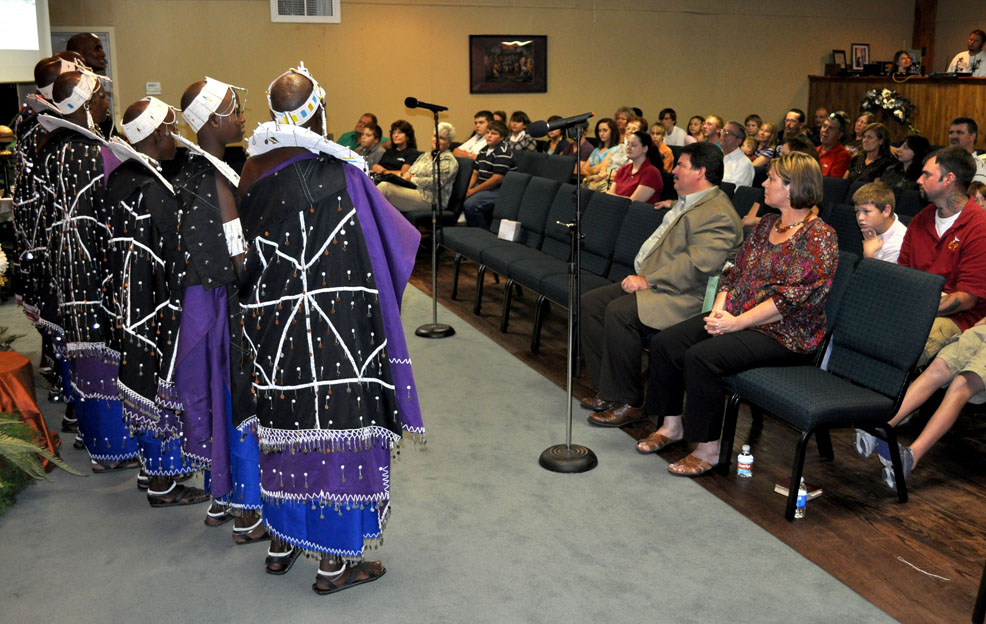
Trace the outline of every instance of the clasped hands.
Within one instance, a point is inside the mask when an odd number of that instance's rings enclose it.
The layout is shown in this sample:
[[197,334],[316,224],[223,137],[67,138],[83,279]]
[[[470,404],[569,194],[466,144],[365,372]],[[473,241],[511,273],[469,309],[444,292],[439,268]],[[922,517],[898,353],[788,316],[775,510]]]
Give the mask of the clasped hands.
[[744,329],[739,318],[724,310],[714,309],[710,311],[709,315],[703,318],[707,333],[714,336],[737,331]]

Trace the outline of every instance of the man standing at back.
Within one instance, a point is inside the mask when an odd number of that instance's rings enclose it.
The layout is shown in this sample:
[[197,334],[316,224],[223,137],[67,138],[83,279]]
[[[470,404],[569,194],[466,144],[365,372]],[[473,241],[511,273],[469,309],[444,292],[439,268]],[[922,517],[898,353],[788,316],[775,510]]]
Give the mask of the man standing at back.
[[958,53],[952,60],[947,69],[947,73],[970,73],[975,77],[986,77],[986,53],[983,49],[986,38],[986,33],[978,29],[971,32],[968,38],[968,50]]
[[918,365],[926,364],[945,346],[986,315],[986,213],[966,192],[975,171],[974,158],[961,146],[952,146],[937,151],[926,159],[918,183],[923,193],[931,203],[914,217],[907,229],[898,259],[899,264],[931,273],[944,276],[946,280],[937,315]]
[[718,187],[723,171],[721,151],[712,144],[699,142],[685,146],[672,173],[679,198],[656,231],[643,243],[635,259],[636,274],[628,276],[620,283],[595,289],[582,296],[583,316],[582,343],[590,381],[598,390],[596,396],[582,400],[582,406],[596,413],[587,418],[592,425],[615,427],[644,419],[641,368],[643,338],[671,326],[700,312],[709,277],[719,274],[727,259],[735,255],[742,240],[743,228],[730,200]]

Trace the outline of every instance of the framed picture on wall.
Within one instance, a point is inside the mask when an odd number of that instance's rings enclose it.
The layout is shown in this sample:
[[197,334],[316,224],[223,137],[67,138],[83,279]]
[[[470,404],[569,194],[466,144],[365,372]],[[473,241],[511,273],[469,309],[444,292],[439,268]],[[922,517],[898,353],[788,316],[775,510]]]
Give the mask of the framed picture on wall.
[[870,44],[854,43],[851,46],[852,69],[858,71],[862,71],[865,65],[870,62]]
[[470,35],[469,40],[470,72],[470,93],[543,93],[547,91],[547,37],[543,35]]

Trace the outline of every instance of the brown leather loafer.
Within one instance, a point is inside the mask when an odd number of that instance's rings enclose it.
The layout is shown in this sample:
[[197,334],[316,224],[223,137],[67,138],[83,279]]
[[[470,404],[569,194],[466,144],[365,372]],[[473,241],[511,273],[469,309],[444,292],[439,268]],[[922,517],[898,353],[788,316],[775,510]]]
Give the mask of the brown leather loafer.
[[581,399],[580,403],[583,408],[591,411],[598,412],[606,411],[607,410],[618,405],[617,403],[600,399],[598,394],[591,397],[588,397]]
[[634,407],[627,404],[618,403],[613,407],[603,412],[592,414],[587,418],[588,422],[595,425],[605,427],[620,427],[632,423],[642,421],[647,419],[643,411],[642,407]]

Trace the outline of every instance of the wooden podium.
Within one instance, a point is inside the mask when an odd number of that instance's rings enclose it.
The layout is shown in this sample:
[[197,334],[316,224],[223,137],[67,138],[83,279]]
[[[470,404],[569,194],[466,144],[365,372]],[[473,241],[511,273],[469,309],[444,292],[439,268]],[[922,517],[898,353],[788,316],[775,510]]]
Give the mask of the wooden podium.
[[[978,146],[983,147],[986,131],[986,78],[926,77],[915,76],[901,77],[872,76],[868,77],[809,76],[810,87],[809,92],[808,115],[810,119],[817,108],[824,107],[831,111],[842,110],[850,114],[850,125],[859,114],[859,105],[868,90],[889,88],[910,101],[916,106],[910,123],[934,145],[948,145],[948,128],[951,120],[960,116],[972,117],[980,126],[980,139]],[[894,143],[898,143],[910,132],[906,126],[882,111],[873,111],[879,121],[885,124],[890,130]]]

